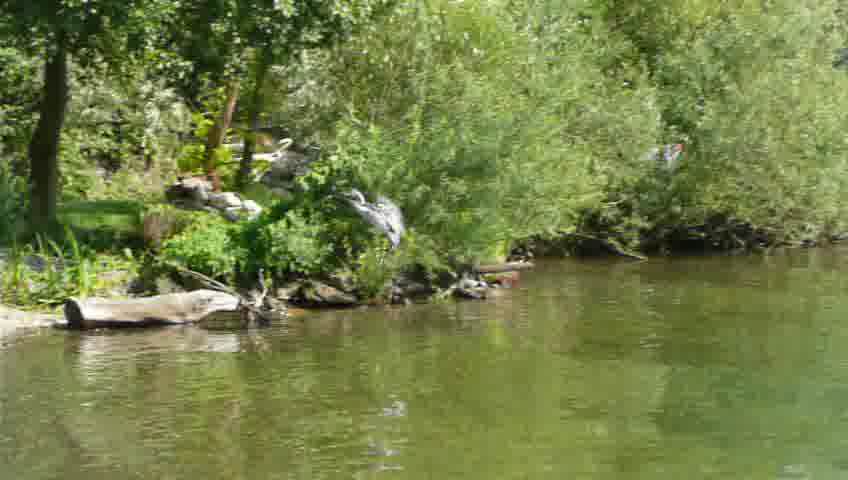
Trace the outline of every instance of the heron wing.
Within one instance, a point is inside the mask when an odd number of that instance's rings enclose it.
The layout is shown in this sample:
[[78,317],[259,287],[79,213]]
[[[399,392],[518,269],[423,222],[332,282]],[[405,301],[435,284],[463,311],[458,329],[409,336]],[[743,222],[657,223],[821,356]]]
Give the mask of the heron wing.
[[399,234],[403,233],[405,229],[403,215],[401,209],[392,201],[386,197],[378,195],[376,204],[390,227]]

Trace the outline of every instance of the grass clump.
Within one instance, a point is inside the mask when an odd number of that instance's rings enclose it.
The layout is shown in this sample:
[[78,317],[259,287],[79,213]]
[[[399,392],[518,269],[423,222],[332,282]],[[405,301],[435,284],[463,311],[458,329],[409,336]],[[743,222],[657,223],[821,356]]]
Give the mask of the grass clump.
[[85,298],[91,296],[125,294],[127,283],[138,271],[138,262],[129,249],[117,254],[106,254],[96,252],[86,245],[79,242],[71,229],[66,227],[64,238],[59,241],[38,236],[32,244],[15,245],[11,248],[0,282],[0,301],[21,307],[48,308],[58,306],[70,297]]

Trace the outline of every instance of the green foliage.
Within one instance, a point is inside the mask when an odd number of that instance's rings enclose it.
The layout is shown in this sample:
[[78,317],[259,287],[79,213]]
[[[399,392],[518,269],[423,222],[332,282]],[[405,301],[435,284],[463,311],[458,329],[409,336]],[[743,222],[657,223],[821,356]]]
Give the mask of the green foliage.
[[41,82],[38,74],[40,63],[38,59],[17,49],[6,47],[0,47],[0,65],[4,66],[0,71],[0,156],[6,164],[14,164],[18,167],[22,166],[30,136],[34,130],[36,118],[34,111],[37,100],[35,93],[40,87]]
[[311,222],[295,211],[288,211],[283,218],[264,227],[261,233],[261,241],[265,243],[265,257],[262,263],[272,271],[296,273],[305,275],[318,273],[327,268],[327,261],[332,252],[333,245],[325,242],[327,235],[327,224]]
[[94,249],[102,251],[114,251],[119,248],[128,247],[141,247],[141,231],[142,213],[144,207],[142,203],[134,200],[96,200],[88,201],[67,202],[61,208],[59,214],[60,221],[70,229],[78,239]]
[[123,289],[133,274],[137,272],[138,264],[128,250],[116,255],[98,254],[86,245],[79,242],[70,228],[66,228],[62,242],[38,236],[33,244],[13,247],[7,260],[8,264],[0,277],[0,301],[24,307],[47,307],[62,304],[67,298],[76,297],[83,298],[98,294],[110,294],[113,289]]
[[335,155],[322,160],[337,179],[389,196],[401,205],[410,226],[422,236],[432,238],[445,259],[464,264],[488,255],[493,246],[536,234],[571,230],[578,227],[584,211],[604,208],[609,190],[632,181],[644,171],[637,158],[655,142],[659,134],[654,91],[637,67],[625,69],[632,85],[604,72],[607,54],[625,48],[612,41],[604,43],[600,34],[573,28],[580,20],[577,10],[528,8],[519,16],[504,15],[504,5],[433,3],[404,6],[337,53],[341,61],[328,67],[331,76],[325,85],[348,111],[339,113]]
[[184,145],[181,149],[177,162],[178,169],[182,172],[194,174],[202,173],[205,156],[205,145],[198,143]]
[[215,214],[195,213],[197,218],[182,232],[164,242],[161,254],[161,260],[166,263],[173,263],[214,278],[225,279],[233,279],[243,251],[238,248],[238,243],[233,239],[239,237],[238,232],[239,226],[228,222]]
[[656,29],[622,29],[621,33],[630,39],[638,58],[650,64],[667,137],[687,141],[687,150],[681,170],[671,175],[652,175],[615,191],[620,209],[611,220],[626,229],[658,232],[671,231],[682,225],[702,225],[716,218],[752,226],[778,239],[813,239],[845,228],[846,150],[847,75],[833,68],[834,51],[847,44],[842,22],[836,16],[838,2],[770,2],[768,6],[742,2],[652,2],[653,8],[613,9],[621,24],[664,26]]
[[0,163],[0,245],[12,242],[15,238],[22,214],[26,208],[26,188],[25,183],[22,178],[15,176],[11,171],[10,165],[4,163]]
[[181,209],[168,204],[153,204],[145,208],[142,221],[142,234],[146,247],[156,250],[160,248],[165,241],[183,232],[196,221],[199,216],[197,212]]
[[351,273],[358,292],[361,298],[372,299],[380,299],[387,291],[387,287],[402,269],[401,258],[397,253],[389,250],[388,243],[383,238],[376,241],[371,241],[354,260]]
[[145,63],[128,61],[120,78],[104,75],[105,65],[74,66],[74,71],[81,79],[68,107],[68,118],[63,133],[60,153],[63,193],[66,199],[106,199],[126,197],[152,199],[159,196],[173,173],[180,146],[179,137],[189,129],[190,121],[187,108],[171,89],[165,88],[162,80],[150,77],[145,71]]
[[[25,203],[21,165],[35,124],[40,67],[58,33],[67,34],[73,90],[60,150],[65,204],[60,217],[77,231],[140,232],[142,213],[110,213],[75,200],[156,201],[175,171],[201,173],[208,130],[235,78],[243,94],[237,111],[262,113],[299,142],[318,140],[323,156],[298,183],[300,191],[248,224],[236,227],[206,214],[186,219],[170,209],[149,212],[152,246],[161,242],[165,259],[218,278],[264,268],[278,275],[317,275],[349,269],[365,296],[378,295],[387,277],[415,268],[435,271],[503,257],[517,240],[575,234],[603,238],[629,249],[663,241],[688,228],[726,223],[789,240],[817,238],[846,228],[848,181],[848,74],[832,68],[835,50],[848,45],[839,1],[602,0],[275,2],[229,0],[222,2],[103,2],[90,12],[86,2],[61,2],[68,16],[56,17],[45,5],[16,1],[0,6],[0,37],[9,41],[0,51],[0,107],[0,154],[17,168],[0,167],[0,223],[11,226]],[[351,187],[398,202],[409,230],[399,251],[386,252],[384,239],[341,201],[338,194]],[[687,145],[680,167],[669,172],[644,157],[653,146],[674,142]],[[226,148],[215,152],[214,165],[228,187],[235,177],[235,163]],[[251,194],[269,208],[275,201],[255,189]],[[162,38],[178,43],[172,51],[157,43]],[[10,229],[0,232],[0,241],[11,241]]]
[[338,204],[330,197],[313,191],[300,193],[287,202],[278,202],[264,212],[258,219],[245,225],[239,240],[244,252],[249,254],[244,258],[244,269],[248,272],[255,272],[262,268],[278,276],[329,273],[340,266],[346,248],[355,243],[356,231],[353,217],[345,217]]

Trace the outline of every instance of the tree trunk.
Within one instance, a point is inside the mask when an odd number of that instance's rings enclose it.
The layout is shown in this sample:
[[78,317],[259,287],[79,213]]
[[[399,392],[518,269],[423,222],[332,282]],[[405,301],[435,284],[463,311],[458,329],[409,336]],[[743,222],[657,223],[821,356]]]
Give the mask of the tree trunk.
[[209,131],[206,144],[204,169],[208,177],[211,177],[214,191],[220,191],[220,178],[217,172],[214,158],[215,152],[222,144],[227,131],[230,126],[238,97],[239,89],[239,83],[236,79],[230,83],[227,95],[227,99],[219,117]]
[[227,293],[209,290],[197,290],[186,293],[179,293],[127,300],[93,299],[82,300],[70,299],[66,301],[64,309],[65,317],[70,328],[130,327],[192,323],[200,321],[215,312],[237,312],[240,305],[240,299]]
[[239,190],[243,190],[247,185],[249,177],[252,171],[253,156],[256,149],[256,137],[259,125],[259,118],[262,111],[263,102],[262,93],[265,78],[270,65],[268,58],[267,48],[257,61],[255,75],[254,88],[248,114],[248,125],[249,131],[244,140],[244,148],[236,180],[236,185]]
[[67,54],[63,36],[59,35],[56,49],[45,62],[43,96],[41,100],[38,124],[29,146],[30,176],[32,185],[30,211],[30,221],[34,232],[44,232],[56,223],[56,212],[59,189],[59,173],[58,158],[60,137],[69,96]]

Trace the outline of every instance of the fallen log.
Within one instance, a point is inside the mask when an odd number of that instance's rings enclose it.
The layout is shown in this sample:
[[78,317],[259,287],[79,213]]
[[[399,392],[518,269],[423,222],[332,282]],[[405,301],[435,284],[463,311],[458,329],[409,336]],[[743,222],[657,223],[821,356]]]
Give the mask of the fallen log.
[[197,290],[191,292],[170,294],[144,298],[121,300],[97,299],[69,299],[64,305],[64,313],[69,328],[126,327],[139,327],[143,326],[184,324],[197,322],[216,312],[234,312],[239,310],[241,301],[238,297],[224,292],[209,290]]
[[501,264],[483,265],[475,267],[474,270],[476,273],[487,274],[501,273],[508,272],[526,270],[534,268],[534,264],[530,262],[509,262]]

